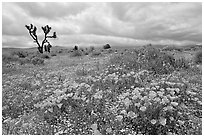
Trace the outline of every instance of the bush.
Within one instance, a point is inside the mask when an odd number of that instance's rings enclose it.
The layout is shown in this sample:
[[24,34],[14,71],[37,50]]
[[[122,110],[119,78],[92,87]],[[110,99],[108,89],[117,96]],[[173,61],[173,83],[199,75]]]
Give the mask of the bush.
[[19,59],[17,55],[13,55],[15,56],[8,54],[4,54],[3,53],[2,58],[3,63],[7,63],[14,62],[18,61]]
[[197,64],[202,64],[202,51],[198,51],[195,55],[194,58],[194,62]]
[[20,58],[19,61],[20,65],[28,64],[32,62],[31,61],[28,57],[24,58]]
[[95,52],[92,52],[91,57],[93,57],[101,55],[101,52],[97,51],[93,51]]
[[173,66],[175,61],[173,56],[166,54],[155,48],[146,47],[136,52],[125,52],[125,54],[115,56],[110,60],[111,64],[118,64],[118,65],[123,67],[124,69],[137,71],[141,69],[146,69],[156,74],[167,74],[171,73],[174,69]]
[[57,56],[57,54],[53,53],[52,52],[51,56]]
[[95,49],[95,47],[94,46],[90,46],[89,51],[89,52],[93,52]]
[[41,54],[40,57],[43,59],[49,59],[50,58],[49,55],[45,54]]
[[107,44],[103,46],[104,49],[108,49],[112,47],[108,44]]
[[24,58],[28,56],[28,53],[21,51],[14,51],[12,54],[12,55],[16,55],[20,58]]
[[33,57],[35,58],[31,59],[32,64],[35,65],[44,65],[44,59],[37,57]]
[[82,54],[83,56],[82,51],[76,50],[74,51],[69,55],[72,57],[82,56]]
[[188,69],[190,66],[189,62],[183,57],[180,58],[176,59],[175,58],[174,68],[177,69]]

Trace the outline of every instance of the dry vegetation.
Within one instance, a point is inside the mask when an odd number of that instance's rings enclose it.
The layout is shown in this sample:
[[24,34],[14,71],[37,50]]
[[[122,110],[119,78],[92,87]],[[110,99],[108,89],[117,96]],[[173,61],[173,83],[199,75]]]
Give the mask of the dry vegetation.
[[147,46],[139,49],[119,49],[115,50],[111,49],[86,49],[73,51],[62,49],[46,55],[40,55],[34,52],[25,51],[13,52],[3,54],[2,71],[2,131],[4,135],[18,134],[45,135],[68,135],[79,134],[126,135],[130,134],[135,135],[141,134],[150,135],[172,135],[176,134],[181,135],[202,135],[202,72],[201,68],[202,58],[202,53],[188,52],[193,54],[189,58],[185,58],[186,52],[182,51],[169,51]]

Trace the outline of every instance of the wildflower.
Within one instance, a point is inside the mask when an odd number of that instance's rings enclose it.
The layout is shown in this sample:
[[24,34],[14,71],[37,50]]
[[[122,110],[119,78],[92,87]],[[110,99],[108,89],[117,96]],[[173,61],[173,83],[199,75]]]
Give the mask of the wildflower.
[[167,97],[165,95],[162,100],[162,104],[170,103],[169,102],[169,101]]
[[112,131],[112,127],[111,129],[110,127],[106,129],[107,134],[108,133],[111,133]]
[[153,90],[156,90],[156,88],[154,87],[150,88]]
[[116,119],[119,121],[122,121],[123,117],[122,115],[118,115],[117,117],[116,115]]
[[131,86],[132,89],[134,89],[134,86]]
[[172,117],[170,117],[170,120],[173,121],[175,119]]
[[139,103],[135,103],[135,106],[140,107],[141,104]]
[[175,106],[174,107],[178,106],[178,103],[176,102],[171,102],[171,105]]
[[127,77],[131,76],[130,72],[129,74],[128,72]]
[[166,124],[166,119],[162,117],[161,117],[159,121],[161,125],[165,126]]
[[130,74],[134,75],[136,73],[133,71],[131,71]]
[[164,92],[165,90],[166,89],[160,88],[160,91]]
[[127,114],[126,110],[123,110],[119,113],[126,115]]
[[145,110],[146,112],[146,108],[147,107],[144,106],[140,107],[140,110],[144,112]]
[[157,96],[156,92],[152,91],[149,92],[149,97],[152,99]]
[[174,108],[173,107],[168,105],[166,108],[166,109],[170,111]]
[[158,89],[161,87],[157,85],[158,86],[154,86]]
[[169,93],[173,96],[176,94],[174,93],[176,92],[172,91]]
[[62,104],[63,103],[57,105],[60,109],[62,105]]
[[92,124],[91,127],[93,130],[97,130],[97,124],[95,123],[96,124]]
[[182,125],[186,122],[184,121],[178,120],[178,122],[181,126]]
[[129,112],[128,112],[127,116],[131,118],[134,118],[138,116],[132,111],[131,111]]
[[141,95],[140,94],[139,90],[137,89],[139,88],[136,88],[131,92],[137,96]]
[[139,97],[135,95],[131,98],[134,100],[135,100]]
[[158,97],[154,99],[154,101],[159,102],[162,100]]
[[175,90],[178,94],[180,91],[180,89],[179,88],[175,88]]
[[164,93],[160,91],[157,92],[158,96],[162,97]]
[[152,119],[151,122],[153,125],[156,124],[157,121],[154,119]]
[[130,98],[126,98],[123,102],[124,102],[125,106],[128,108],[131,102],[132,101],[128,99]]

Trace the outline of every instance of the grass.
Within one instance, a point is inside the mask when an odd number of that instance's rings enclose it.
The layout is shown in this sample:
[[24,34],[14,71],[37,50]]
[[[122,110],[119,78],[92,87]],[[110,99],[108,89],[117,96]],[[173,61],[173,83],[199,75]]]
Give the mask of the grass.
[[[72,53],[65,55],[59,55],[44,61],[43,65],[16,65],[19,59],[5,58],[2,62],[13,62],[15,70],[5,73],[6,64],[8,63],[3,64],[2,87],[2,133],[5,135],[17,134],[46,135],[87,135],[95,134],[110,135],[142,135],[202,135],[202,71],[197,65],[182,58],[177,58],[157,49],[147,47],[139,50],[126,49],[126,51],[118,50],[118,54],[113,52],[107,53],[102,52],[107,56],[98,56],[101,54],[96,54],[93,59],[91,56],[83,56],[80,53],[80,58],[76,58],[79,53]],[[37,62],[44,59],[33,57]]]

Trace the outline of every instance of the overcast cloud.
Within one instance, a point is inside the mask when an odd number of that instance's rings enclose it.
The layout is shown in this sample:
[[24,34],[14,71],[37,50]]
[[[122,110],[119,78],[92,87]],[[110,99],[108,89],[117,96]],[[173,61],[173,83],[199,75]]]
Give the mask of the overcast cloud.
[[33,23],[38,29],[37,33],[41,39],[42,33],[41,26],[49,25],[52,27],[52,31],[56,31],[58,38],[51,41],[54,46],[70,46],[79,45],[87,46],[102,45],[108,43],[112,45],[127,46],[142,45],[150,43],[157,44],[174,44],[178,45],[189,44],[196,44],[202,42],[202,3],[60,3],[62,2],[56,3],[12,3],[2,3],[2,43],[3,47],[32,47],[36,46],[32,39],[28,34],[25,24]]

